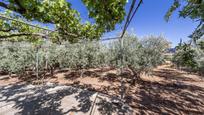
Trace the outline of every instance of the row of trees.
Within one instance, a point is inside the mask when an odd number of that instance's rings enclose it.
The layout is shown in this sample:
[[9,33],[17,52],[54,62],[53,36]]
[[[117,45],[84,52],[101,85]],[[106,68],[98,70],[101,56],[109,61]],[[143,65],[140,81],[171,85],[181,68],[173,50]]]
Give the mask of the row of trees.
[[2,42],[0,46],[0,71],[11,73],[15,73],[21,76],[25,74],[29,71],[35,72],[37,68],[36,67],[37,63],[39,71],[44,71],[45,69],[47,73],[49,69],[52,74],[55,69],[68,68],[74,70],[81,70],[89,68],[104,67],[109,66],[117,68],[121,67],[120,56],[123,56],[124,62],[122,66],[130,68],[138,76],[142,72],[151,70],[154,67],[160,64],[165,60],[163,54],[165,50],[169,46],[169,42],[162,37],[150,36],[142,40],[138,40],[136,36],[130,35],[126,35],[125,38],[124,45],[121,52],[120,44],[119,41],[113,41],[108,44],[104,44],[98,41],[89,41],[91,42],[83,41],[75,44],[71,44],[67,42],[61,45],[52,43],[48,41],[39,46],[37,46],[27,42]]
[[186,43],[180,43],[176,48],[177,50],[174,56],[173,57],[173,63],[175,63],[177,67],[181,68],[182,67],[189,70],[196,72],[199,72],[200,74],[204,74],[204,47],[203,49],[204,45],[204,42],[201,40],[199,40],[198,43],[199,44],[193,45]]

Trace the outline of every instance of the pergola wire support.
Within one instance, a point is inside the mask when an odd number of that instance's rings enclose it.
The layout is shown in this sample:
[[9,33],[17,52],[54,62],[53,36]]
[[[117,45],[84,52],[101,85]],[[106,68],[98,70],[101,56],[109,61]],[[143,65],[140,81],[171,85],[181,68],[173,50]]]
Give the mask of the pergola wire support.
[[[120,74],[124,73],[123,72],[124,64],[124,54],[123,56],[124,50],[123,46],[124,42],[123,44],[123,39],[124,35],[127,30],[127,29],[135,14],[140,6],[142,2],[142,0],[140,0],[140,1],[133,13],[132,15],[132,11],[133,11],[136,1],[137,0],[133,0],[131,6],[129,10],[128,15],[126,19],[126,21],[121,35],[119,40],[120,44],[120,62],[121,60]],[[121,99],[125,98],[124,97],[125,89],[122,75],[121,78]]]
[[[16,19],[3,15],[0,13],[0,18],[3,19],[9,20],[21,23],[22,24],[23,24],[36,28],[40,29],[51,32],[57,32],[57,30],[52,30],[47,28],[39,27],[41,26],[31,24],[20,20]],[[67,34],[72,36],[77,37],[78,35],[71,33],[67,33]]]
[[28,25],[32,27],[44,30],[48,31],[55,32],[55,30],[53,30],[41,27],[40,26],[31,24],[20,20],[9,17],[4,15],[0,14],[0,18],[9,20],[21,23],[27,25]]

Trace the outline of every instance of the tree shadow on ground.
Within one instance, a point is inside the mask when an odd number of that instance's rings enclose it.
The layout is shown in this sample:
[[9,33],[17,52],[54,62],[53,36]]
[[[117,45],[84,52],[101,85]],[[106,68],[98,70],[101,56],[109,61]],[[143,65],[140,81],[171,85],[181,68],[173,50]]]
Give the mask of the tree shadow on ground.
[[89,112],[90,109],[92,105],[92,101],[90,99],[92,95],[93,97],[94,92],[89,91],[85,90],[81,91],[78,95],[75,96],[76,100],[80,103],[77,105],[77,109],[76,107],[74,107],[66,112],[64,113],[66,114],[70,112],[81,112],[85,113]]
[[140,114],[170,114],[175,115],[184,114],[203,115],[204,111],[204,89],[200,87],[196,86],[188,85],[183,85],[173,83],[169,84],[152,83],[150,82],[144,81],[141,85],[140,83],[140,88],[138,92],[134,92],[137,94],[133,95],[130,95],[126,97],[126,102],[134,106],[135,111],[137,111],[139,115]]
[[78,71],[71,71],[73,72],[69,72],[64,74],[65,78],[65,79],[74,80],[75,80],[80,77],[80,72]]
[[88,70],[83,72],[83,77],[87,77],[85,76],[92,77],[100,77],[100,76],[97,72],[93,71],[90,71]]
[[[90,110],[93,103],[93,99],[92,101],[91,98],[95,93],[95,92],[87,90],[84,89],[84,90],[77,88],[69,86],[65,86],[61,88],[57,85],[47,86],[43,86],[42,88],[36,87],[32,85],[23,84],[19,84],[17,85],[13,85],[2,87],[0,87],[0,104],[1,104],[0,108],[7,106],[10,103],[15,104],[11,107],[19,111],[15,114],[28,115],[58,115],[67,114],[71,112],[76,113],[80,112],[81,113],[87,114]],[[65,108],[62,107],[62,100],[66,97],[69,101],[73,101],[72,99],[76,100],[76,105],[75,103],[73,107],[69,106],[70,102],[63,102],[63,103],[67,103],[66,104]],[[104,104],[109,103],[111,104],[110,102],[104,101],[103,104],[98,105],[99,109],[109,113],[108,110],[104,110],[101,108],[104,108]],[[59,88],[58,90],[54,90],[52,89],[57,89],[55,88]],[[72,97],[74,98],[70,98],[70,96]]]
[[101,81],[116,82],[121,82],[121,78],[125,78],[122,80],[126,83],[130,83],[130,79],[131,81],[133,76],[129,71],[124,71],[119,75],[115,73],[106,73],[105,75],[101,76],[100,76],[99,80]]
[[[99,101],[98,100],[97,105],[101,108],[98,108],[98,111],[103,115],[112,115],[113,113],[119,115],[124,115],[128,114],[128,115],[132,114],[133,111],[131,110],[129,106],[127,106],[122,103],[115,103],[107,102],[106,99],[105,99],[98,97]],[[112,100],[116,98],[111,98]]]
[[75,71],[67,72],[65,75],[64,73],[65,79],[71,80],[75,80],[81,77],[100,77],[100,75],[93,71],[86,70],[84,71]]
[[120,79],[118,75],[114,73],[109,73],[105,74],[105,75],[100,77],[99,80],[102,81],[115,82],[121,81],[120,80]]
[[15,114],[28,115],[59,115],[63,114],[62,109],[59,108],[61,103],[61,101],[60,100],[65,96],[77,93],[77,90],[73,88],[69,88],[65,90],[60,90],[54,93],[49,93],[44,90],[51,88],[53,88],[56,86],[46,86],[42,89],[34,87],[26,88],[27,86],[26,84],[22,84],[20,85],[15,85],[8,87],[4,87],[0,89],[1,93],[1,98],[0,103],[4,102],[6,103],[13,102],[15,103],[13,107],[14,108],[18,110],[19,110],[19,112]]
[[196,81],[192,78],[188,78],[183,76],[184,74],[184,73],[176,71],[177,70],[165,69],[159,69],[161,70],[154,71],[152,75],[154,75],[165,79],[166,80],[172,80],[187,81]]
[[86,89],[90,91],[97,92],[108,95],[113,96],[118,95],[119,94],[119,90],[120,86],[116,85],[112,84],[114,85],[108,86],[99,86],[99,87],[95,85],[91,84],[78,84],[76,83],[74,84],[75,83],[71,84],[71,86],[76,87],[82,89]]

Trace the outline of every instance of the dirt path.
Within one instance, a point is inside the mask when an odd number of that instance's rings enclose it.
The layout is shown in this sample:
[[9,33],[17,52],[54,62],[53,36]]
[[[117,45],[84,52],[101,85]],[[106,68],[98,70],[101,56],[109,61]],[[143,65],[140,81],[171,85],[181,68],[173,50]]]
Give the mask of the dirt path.
[[174,82],[186,84],[191,85],[195,85],[199,87],[203,87],[204,89],[204,76],[199,76],[195,74],[186,72],[184,71],[173,68],[171,64],[167,64],[165,65],[159,66],[158,68],[154,69],[153,75],[158,77],[163,80],[161,81],[168,82]]
[[191,114],[196,115],[203,115],[204,113],[204,81],[201,76],[194,75],[189,73],[172,68],[170,64],[166,64],[168,65],[164,65],[157,67],[159,68],[154,69],[152,77],[144,76],[143,78],[144,80],[145,81],[139,84],[139,89],[134,90],[133,88],[132,92],[136,91],[135,92],[135,95],[132,95],[129,97],[131,101],[129,102],[134,106],[135,104],[135,111],[139,114],[150,114],[148,115],[155,114],[167,114],[176,115],[174,114],[183,115],[187,115]]
[[[126,87],[125,102],[133,108],[134,114],[157,115],[163,114],[178,115],[186,115],[190,114],[197,115],[204,115],[204,82],[203,77],[193,74],[188,73],[184,71],[181,71],[171,67],[171,64],[167,64],[158,67],[154,69],[151,75],[143,75],[142,77],[143,81],[138,82],[135,86],[131,86],[129,83],[131,79],[130,75],[124,75],[125,79],[126,79],[125,86]],[[68,72],[56,73],[54,77],[46,79],[47,82],[51,82],[56,83],[60,85],[73,85],[76,87],[84,88],[90,90],[95,91],[114,96],[119,97],[120,95],[120,80],[116,70],[112,69],[101,70],[99,69],[91,69],[84,73],[83,77],[80,77],[80,74],[75,72]],[[14,84],[21,81],[14,77],[15,78],[9,79],[0,79],[0,84],[4,86],[10,84]]]

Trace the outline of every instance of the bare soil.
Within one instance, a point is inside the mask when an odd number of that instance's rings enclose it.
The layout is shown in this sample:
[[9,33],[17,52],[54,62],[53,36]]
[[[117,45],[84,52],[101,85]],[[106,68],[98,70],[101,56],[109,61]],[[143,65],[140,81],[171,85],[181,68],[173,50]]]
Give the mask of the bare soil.
[[[135,114],[145,114],[149,115],[156,114],[170,114],[174,115],[177,114],[182,115],[187,114],[200,115],[204,115],[204,77],[200,76],[173,68],[171,64],[166,64],[155,68],[151,74],[147,75],[146,74],[142,75],[142,81],[138,81],[134,86],[130,85],[131,79],[131,73],[127,71],[125,73],[122,77],[124,77],[125,94],[124,98],[125,102],[129,104],[134,110]],[[45,82],[50,82],[60,84],[72,85],[78,87],[85,88],[96,91],[106,94],[120,97],[121,76],[117,75],[117,70],[109,68],[102,69],[98,68],[99,69],[94,69],[84,70],[82,77],[80,72],[76,71],[60,72],[56,72],[54,76],[45,78]],[[10,84],[15,84],[23,81],[14,76],[12,78],[8,78],[5,76],[0,76],[0,86],[4,86]]]

